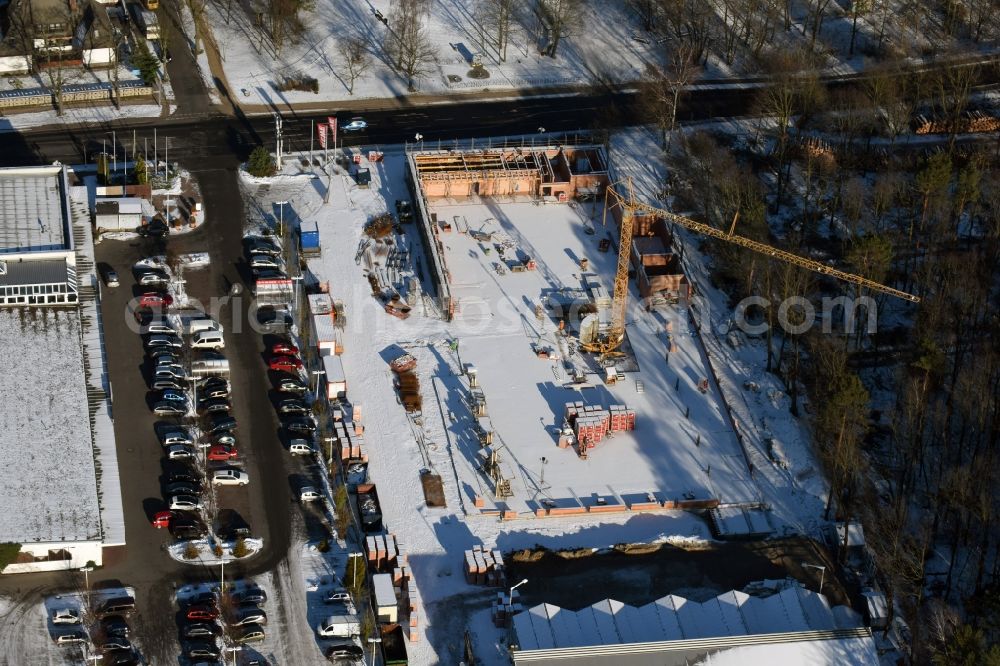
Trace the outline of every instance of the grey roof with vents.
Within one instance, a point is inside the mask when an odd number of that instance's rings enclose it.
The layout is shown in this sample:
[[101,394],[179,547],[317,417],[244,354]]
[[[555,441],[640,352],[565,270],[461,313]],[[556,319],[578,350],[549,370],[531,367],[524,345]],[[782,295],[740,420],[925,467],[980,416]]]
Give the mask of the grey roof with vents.
[[62,166],[0,168],[0,254],[69,249],[72,240],[68,223],[68,206],[65,175]]

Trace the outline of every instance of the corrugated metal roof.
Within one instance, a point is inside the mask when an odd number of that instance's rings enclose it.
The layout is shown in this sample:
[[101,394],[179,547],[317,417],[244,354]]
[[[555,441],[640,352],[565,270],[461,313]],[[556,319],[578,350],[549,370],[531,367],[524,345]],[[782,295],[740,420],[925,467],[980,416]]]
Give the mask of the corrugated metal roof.
[[836,621],[825,597],[793,583],[786,583],[784,589],[765,597],[752,596],[740,591],[730,591],[700,603],[675,595],[669,595],[640,608],[633,607],[612,599],[606,599],[575,612],[547,604],[541,604],[515,616],[513,625],[520,650],[546,650],[592,646],[698,640],[793,632],[826,631],[860,626],[860,617],[848,609],[837,608],[839,618],[853,617],[853,624]]
[[[10,261],[4,261],[0,257],[0,286],[12,286],[67,283],[67,265],[65,260],[27,260],[14,262]],[[5,265],[6,271],[2,270]]]

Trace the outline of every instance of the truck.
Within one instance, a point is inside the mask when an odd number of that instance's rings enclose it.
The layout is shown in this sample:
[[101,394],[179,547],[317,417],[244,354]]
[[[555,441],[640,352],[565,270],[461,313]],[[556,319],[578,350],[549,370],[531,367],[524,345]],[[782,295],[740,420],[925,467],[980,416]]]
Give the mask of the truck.
[[408,664],[408,659],[404,639],[404,633],[402,627],[398,624],[394,623],[381,625],[381,630],[383,661],[384,666],[404,666]]
[[366,484],[358,484],[357,489],[357,503],[359,512],[361,516],[361,524],[362,528],[365,533],[376,533],[381,532],[383,528],[382,521],[382,514],[375,484],[368,483]]
[[349,638],[360,635],[360,625],[357,615],[335,615],[326,618],[320,625],[320,634],[325,637],[344,638]]
[[304,256],[319,256],[321,253],[320,238],[317,221],[303,221],[300,225],[299,232],[300,250],[300,254]]

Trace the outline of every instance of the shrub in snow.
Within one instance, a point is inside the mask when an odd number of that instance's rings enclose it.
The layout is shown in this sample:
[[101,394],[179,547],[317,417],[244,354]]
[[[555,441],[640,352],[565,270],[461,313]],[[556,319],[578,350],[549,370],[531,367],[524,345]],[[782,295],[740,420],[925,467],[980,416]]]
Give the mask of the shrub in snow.
[[243,538],[238,538],[235,543],[233,547],[232,552],[233,556],[237,558],[241,558],[245,557],[250,554],[247,546]]
[[200,548],[192,542],[189,542],[185,547],[183,553],[183,557],[190,560],[198,558],[200,554]]
[[274,175],[276,171],[276,166],[275,161],[268,150],[263,146],[258,146],[252,151],[247,164],[247,170],[252,176],[259,177],[269,177]]

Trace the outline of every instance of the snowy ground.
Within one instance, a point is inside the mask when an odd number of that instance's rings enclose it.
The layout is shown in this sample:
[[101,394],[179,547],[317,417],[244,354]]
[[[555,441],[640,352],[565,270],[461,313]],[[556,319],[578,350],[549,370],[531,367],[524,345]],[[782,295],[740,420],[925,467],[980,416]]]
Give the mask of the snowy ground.
[[101,531],[93,444],[83,370],[80,314],[75,308],[0,309],[0,340],[4,341],[7,358],[8,393],[0,422],[7,441],[17,446],[6,446],[0,484],[0,533],[13,542],[101,539]]
[[[723,297],[709,289],[692,243],[686,243],[689,269],[702,294],[698,308],[713,324],[696,331],[674,324],[683,363],[672,369],[663,364],[663,324],[635,308],[629,313],[630,337],[642,373],[648,373],[645,393],[636,395],[632,376],[613,390],[623,392],[613,400],[639,409],[637,432],[602,443],[587,462],[557,448],[549,429],[562,413],[564,401],[550,362],[536,359],[529,349],[537,324],[532,306],[544,281],[571,280],[577,256],[587,256],[603,274],[610,259],[583,247],[599,238],[579,231],[590,212],[580,208],[505,203],[490,212],[457,209],[475,229],[473,217],[508,217],[506,233],[521,233],[545,264],[535,273],[498,276],[466,237],[449,236],[449,263],[485,296],[480,300],[505,317],[471,317],[448,324],[435,317],[433,305],[404,288],[410,275],[426,274],[427,264],[413,226],[404,226],[407,236],[394,238],[397,247],[412,249],[409,265],[389,276],[414,308],[406,322],[386,315],[371,295],[362,264],[354,261],[363,226],[369,217],[393,208],[395,199],[408,199],[402,151],[389,149],[383,162],[371,164],[372,185],[364,190],[339,171],[331,180],[320,170],[290,159],[282,175],[270,180],[242,178],[251,218],[274,220],[283,209],[287,221],[317,220],[324,254],[309,261],[310,275],[348,305],[344,360],[351,403],[362,408],[372,481],[380,486],[386,530],[396,534],[408,556],[424,607],[418,641],[409,644],[411,663],[458,663],[462,630],[468,625],[485,664],[506,663],[506,649],[486,610],[494,590],[466,585],[462,573],[462,551],[478,543],[508,551],[540,545],[552,548],[605,547],[624,542],[702,542],[712,537],[704,521],[683,511],[503,521],[478,515],[468,499],[481,490],[461,441],[452,436],[463,430],[460,413],[446,398],[462,379],[454,375],[463,362],[477,364],[491,413],[506,444],[523,485],[540,484],[540,455],[560,463],[547,465],[544,485],[581,494],[623,492],[657,482],[661,488],[692,487],[771,504],[774,524],[811,532],[822,507],[822,488],[801,425],[787,414],[787,401],[762,369],[762,350],[753,340],[734,348],[716,338],[715,327],[731,318]],[[633,156],[658,154],[655,132],[634,129],[613,138],[611,161],[647,192],[660,192],[664,170],[654,159],[640,162]],[[393,379],[385,363],[402,349],[416,355],[425,408],[417,424],[394,401]],[[442,475],[448,508],[427,509],[417,475],[427,467]],[[726,398],[749,442],[756,470],[755,483],[750,481],[719,397]],[[782,439],[788,467],[770,463],[761,447],[764,429]],[[683,419],[671,372],[682,370],[681,385],[696,398],[690,423]],[[722,383],[703,396],[692,388],[711,360]],[[539,214],[570,233],[553,240],[531,224]],[[677,450],[676,442],[696,426],[703,432],[702,446]],[[758,393],[740,395],[745,377],[760,383]],[[648,435],[656,444],[646,451],[639,437]],[[450,342],[460,340],[457,356]]]
[[[238,7],[228,19],[223,3],[209,5],[206,13],[219,48],[228,82],[240,102],[282,107],[287,104],[390,97],[406,94],[406,83],[385,62],[380,45],[387,29],[375,16],[374,11],[389,15],[390,0],[377,0],[361,4],[346,0],[318,0],[310,17],[305,21],[306,32],[299,44],[286,46],[276,57],[266,39],[262,48],[259,31]],[[528,21],[528,29],[516,25],[504,64],[499,63],[494,50],[491,54],[480,49],[470,3],[463,0],[434,0],[426,29],[437,55],[428,73],[416,85],[421,93],[472,92],[487,89],[507,89],[576,84],[606,80],[627,81],[637,79],[656,48],[631,40],[629,34],[639,23],[624,3],[604,0],[589,3],[583,22],[590,29],[575,33],[562,41],[557,59],[540,56],[536,45],[538,25]],[[339,53],[339,44],[351,37],[364,38],[373,54],[371,68],[355,84],[353,97],[349,93]],[[276,90],[275,84],[288,77],[305,75],[319,81],[319,93]],[[471,68],[470,55],[483,52],[482,61],[491,75],[488,79],[471,79],[467,75]],[[448,75],[461,77],[459,82],[449,83]]]

